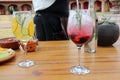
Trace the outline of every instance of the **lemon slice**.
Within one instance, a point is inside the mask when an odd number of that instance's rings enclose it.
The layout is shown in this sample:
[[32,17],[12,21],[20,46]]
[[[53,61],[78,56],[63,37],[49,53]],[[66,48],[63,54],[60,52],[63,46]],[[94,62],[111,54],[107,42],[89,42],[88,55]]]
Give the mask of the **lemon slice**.
[[18,24],[16,18],[13,18],[12,21],[12,31],[15,32],[18,27]]
[[20,39],[21,39],[22,35],[23,35],[21,31],[21,28],[19,26],[15,31],[14,33],[17,38]]
[[22,34],[20,25],[18,23],[16,18],[13,18],[12,21],[12,30],[15,36],[19,39],[22,37]]
[[28,34],[29,36],[33,36],[34,34],[34,23],[35,22],[31,21],[30,22],[28,25]]

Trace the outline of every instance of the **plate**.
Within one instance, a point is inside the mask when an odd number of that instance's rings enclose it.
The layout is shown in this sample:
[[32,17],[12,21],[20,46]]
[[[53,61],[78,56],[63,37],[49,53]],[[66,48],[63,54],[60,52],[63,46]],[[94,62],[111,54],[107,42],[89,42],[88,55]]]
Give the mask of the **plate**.
[[11,49],[0,48],[0,62],[3,62],[9,60],[15,56],[15,51]]

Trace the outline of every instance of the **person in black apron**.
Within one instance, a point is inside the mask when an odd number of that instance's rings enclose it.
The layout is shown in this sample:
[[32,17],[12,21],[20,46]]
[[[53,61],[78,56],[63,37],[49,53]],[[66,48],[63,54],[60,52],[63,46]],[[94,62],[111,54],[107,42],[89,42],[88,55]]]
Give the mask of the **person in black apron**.
[[[54,2],[45,8],[44,6],[44,9],[40,9],[36,10],[38,9],[35,10],[36,14],[34,17],[34,22],[36,26],[35,25],[36,31],[36,35],[39,41],[55,40],[66,40],[68,39],[67,32],[67,24],[69,13],[69,0],[52,0],[50,1],[54,1]],[[36,6],[35,5],[38,7],[37,5],[39,5],[39,3],[43,4],[40,2],[35,4],[32,5]],[[43,0],[44,3],[46,3],[45,1],[47,0]],[[32,1],[36,1],[38,0],[34,0]]]

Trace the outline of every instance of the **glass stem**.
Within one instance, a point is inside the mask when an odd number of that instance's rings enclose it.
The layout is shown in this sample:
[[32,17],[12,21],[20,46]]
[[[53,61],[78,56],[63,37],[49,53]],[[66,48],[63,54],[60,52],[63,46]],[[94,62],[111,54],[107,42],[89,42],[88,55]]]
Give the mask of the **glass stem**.
[[82,61],[81,57],[82,55],[81,50],[81,46],[76,47],[78,48],[78,66],[82,66]]
[[24,54],[25,56],[24,57],[26,62],[27,58],[27,43],[24,43]]

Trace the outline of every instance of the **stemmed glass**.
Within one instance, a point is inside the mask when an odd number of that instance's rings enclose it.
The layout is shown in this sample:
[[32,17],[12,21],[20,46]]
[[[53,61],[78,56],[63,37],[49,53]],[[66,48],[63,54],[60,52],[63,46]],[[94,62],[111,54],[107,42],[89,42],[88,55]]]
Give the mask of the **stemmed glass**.
[[19,46],[24,50],[25,60],[18,63],[18,66],[23,67],[29,67],[34,65],[35,64],[34,61],[30,60],[28,60],[26,56],[27,52],[27,45],[28,41],[32,39],[34,35],[34,25],[32,15],[30,11],[17,11],[13,12],[12,27],[12,31],[15,36],[19,41],[20,39],[20,44],[23,46]]
[[81,58],[81,56],[82,52],[81,54],[81,49],[82,45],[84,47],[83,45],[91,38],[93,31],[93,26],[91,17],[87,14],[87,11],[83,10],[71,10],[70,13],[68,21],[68,25],[67,29],[68,35],[70,38],[76,45],[78,49],[78,60],[79,64],[78,65],[71,68],[70,71],[75,74],[87,74],[91,71],[89,69],[83,66]]

